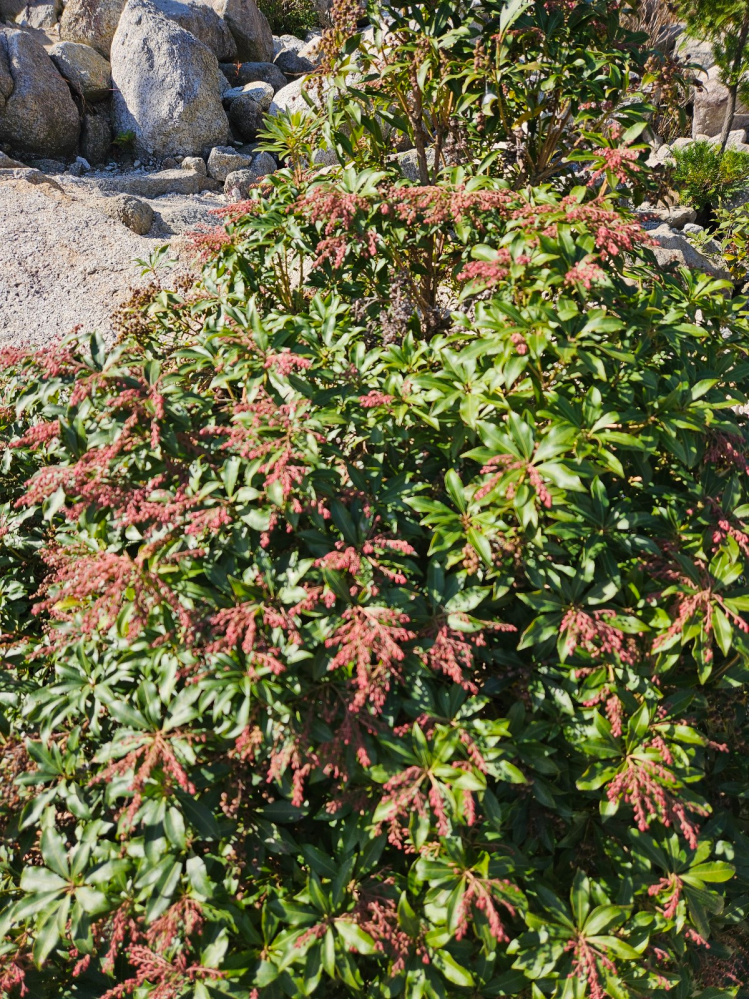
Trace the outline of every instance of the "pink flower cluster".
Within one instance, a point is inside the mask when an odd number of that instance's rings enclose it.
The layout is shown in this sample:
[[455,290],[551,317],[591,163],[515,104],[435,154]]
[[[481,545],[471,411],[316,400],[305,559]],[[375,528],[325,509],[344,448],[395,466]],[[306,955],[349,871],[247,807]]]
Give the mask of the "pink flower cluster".
[[626,147],[615,148],[607,147],[594,150],[593,155],[603,161],[602,165],[591,174],[588,186],[593,186],[600,177],[607,173],[613,173],[618,183],[626,181],[631,173],[640,171],[641,167],[636,162],[639,154],[637,150]]
[[692,802],[679,802],[675,796],[678,786],[674,776],[661,762],[629,756],[620,772],[612,779],[607,788],[607,797],[610,802],[622,801],[633,806],[636,825],[640,831],[647,831],[650,819],[657,819],[666,827],[677,825],[691,848],[696,849],[698,844],[696,824],[688,817],[687,812],[704,816],[708,813],[707,808]]
[[595,657],[604,656],[612,656],[624,663],[633,665],[637,659],[637,648],[635,643],[619,629],[608,623],[616,615],[613,609],[600,609],[589,612],[573,607],[565,613],[560,626],[560,634],[566,634],[565,648],[567,655],[571,655],[579,648]]
[[578,261],[565,275],[564,280],[565,284],[573,285],[580,282],[589,291],[594,283],[598,283],[605,278],[605,274],[601,267],[590,261]]

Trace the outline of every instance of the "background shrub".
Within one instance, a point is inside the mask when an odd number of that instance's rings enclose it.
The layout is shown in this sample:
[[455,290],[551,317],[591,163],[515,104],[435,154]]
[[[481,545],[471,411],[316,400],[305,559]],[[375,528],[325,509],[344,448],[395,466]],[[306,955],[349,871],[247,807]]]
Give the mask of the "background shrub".
[[698,140],[672,152],[676,161],[673,185],[683,201],[699,210],[709,206],[715,207],[749,181],[749,154],[739,150],[729,148],[722,152],[716,143]]
[[301,38],[311,29],[320,27],[320,17],[317,5],[314,0],[259,0],[258,5],[261,11],[268,20],[274,35],[291,34]]

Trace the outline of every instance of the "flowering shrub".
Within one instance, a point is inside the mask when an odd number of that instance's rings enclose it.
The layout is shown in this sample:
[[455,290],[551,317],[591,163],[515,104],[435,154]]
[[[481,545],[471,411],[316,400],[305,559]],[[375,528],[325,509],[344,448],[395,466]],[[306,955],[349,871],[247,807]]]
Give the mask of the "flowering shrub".
[[747,590],[749,434],[742,414],[749,330],[742,304],[707,277],[653,271],[644,232],[598,187],[514,193],[504,184],[454,172],[435,186],[394,186],[390,174],[350,171],[309,183],[284,172],[227,212],[228,228],[195,287],[181,294],[161,292],[111,351],[96,336],[38,352],[2,352],[1,628],[3,635],[3,884],[0,989],[9,996],[90,995],[105,999],[319,996],[538,997],[728,995],[745,981],[740,929],[745,912]]

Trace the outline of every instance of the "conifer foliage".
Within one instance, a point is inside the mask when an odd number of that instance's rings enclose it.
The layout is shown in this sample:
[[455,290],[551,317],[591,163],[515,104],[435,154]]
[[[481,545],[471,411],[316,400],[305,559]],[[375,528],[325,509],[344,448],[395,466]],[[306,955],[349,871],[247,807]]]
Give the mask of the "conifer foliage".
[[[727,298],[725,284],[690,272],[656,271],[644,231],[621,206],[620,191],[645,182],[636,134],[611,127],[580,144],[552,184],[529,186],[523,157],[500,178],[477,146],[475,163],[443,169],[428,183],[402,181],[389,163],[279,172],[227,212],[223,238],[206,241],[202,279],[186,292],[159,292],[111,349],[96,335],[41,351],[2,351],[0,516],[3,782],[0,990],[9,996],[186,999],[380,996],[384,998],[732,996],[747,983],[746,693],[749,665],[749,432],[745,415],[749,336],[744,300]],[[514,29],[527,38],[587,13],[592,38],[620,29],[592,3],[516,8]],[[498,34],[493,21],[452,24],[441,8],[411,4],[434,19],[413,30]],[[331,106],[328,128],[344,159],[352,134]]]

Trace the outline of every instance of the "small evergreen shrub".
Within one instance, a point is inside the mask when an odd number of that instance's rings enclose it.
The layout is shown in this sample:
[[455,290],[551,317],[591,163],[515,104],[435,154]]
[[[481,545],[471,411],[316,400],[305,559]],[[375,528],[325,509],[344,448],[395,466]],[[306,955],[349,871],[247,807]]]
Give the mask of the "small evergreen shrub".
[[320,17],[317,5],[314,0],[258,0],[258,7],[268,20],[272,31],[274,35],[290,34],[302,38],[311,29],[320,27]]
[[699,140],[673,152],[676,163],[673,185],[684,202],[700,210],[709,205],[715,208],[725,199],[749,182],[749,153],[729,148],[722,153],[717,144]]

